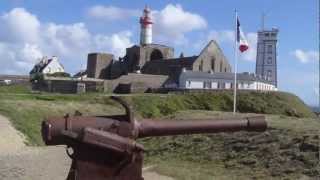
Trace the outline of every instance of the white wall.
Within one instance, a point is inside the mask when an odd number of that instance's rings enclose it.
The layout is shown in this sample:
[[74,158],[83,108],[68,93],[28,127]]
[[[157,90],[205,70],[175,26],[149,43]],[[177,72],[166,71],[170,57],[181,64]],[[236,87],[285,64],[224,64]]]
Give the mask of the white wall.
[[[237,84],[238,84],[238,89],[245,90],[251,90],[270,91],[277,91],[277,89],[274,85],[262,82],[260,82],[254,81],[256,82],[241,81],[239,80]],[[210,81],[206,80],[200,81],[202,80],[194,80],[190,79],[183,81],[182,82],[180,78],[180,82],[179,86],[180,88],[193,89],[204,89],[204,82],[210,82]],[[222,81],[222,80],[217,81],[211,80],[211,84],[211,89],[218,89],[218,83],[219,85],[219,89],[232,89],[232,85],[230,85],[234,83],[229,80]]]
[[211,86],[213,90],[214,89],[217,89],[218,87],[218,83],[216,82],[212,82]]
[[[201,81],[190,81],[189,86],[186,88],[193,89],[201,89],[205,86],[202,85],[205,84]],[[188,86],[188,81],[187,84]]]

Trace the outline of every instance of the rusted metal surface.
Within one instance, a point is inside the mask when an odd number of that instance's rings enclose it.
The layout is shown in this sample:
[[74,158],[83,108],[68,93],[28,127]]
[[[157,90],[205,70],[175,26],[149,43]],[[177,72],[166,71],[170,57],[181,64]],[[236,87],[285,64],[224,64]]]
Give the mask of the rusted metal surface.
[[142,173],[143,153],[144,149],[143,146],[135,141],[138,138],[160,136],[206,133],[232,132],[244,130],[261,132],[266,130],[267,126],[264,116],[251,117],[234,119],[216,120],[157,121],[146,120],[142,121],[135,121],[132,109],[126,102],[118,98],[114,97],[112,98],[117,101],[127,110],[125,115],[87,117],[79,115],[71,116],[67,115],[62,118],[50,118],[42,122],[42,133],[43,139],[46,145],[67,145],[67,147],[73,149],[73,153],[67,152],[70,157],[73,161],[67,179],[70,180],[103,180],[107,179],[118,180],[143,180]]
[[140,138],[144,137],[161,136],[188,134],[211,133],[228,132],[242,131],[240,130],[261,132],[266,130],[267,126],[264,116],[258,116],[256,117],[249,117],[240,119],[212,120],[182,121],[143,121],[138,124],[138,137]]

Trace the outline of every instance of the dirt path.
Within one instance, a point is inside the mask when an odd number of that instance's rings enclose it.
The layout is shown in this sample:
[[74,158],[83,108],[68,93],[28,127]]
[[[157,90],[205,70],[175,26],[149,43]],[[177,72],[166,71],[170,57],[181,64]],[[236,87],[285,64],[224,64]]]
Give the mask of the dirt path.
[[23,135],[13,128],[8,120],[4,117],[0,115],[0,155],[14,154],[15,153],[18,151],[19,151],[25,147]]
[[[0,180],[62,180],[66,177],[71,162],[70,161],[65,152],[65,148],[63,146],[47,147],[31,147],[25,146],[24,141],[25,139],[22,134],[13,128],[7,118],[0,115]],[[144,173],[145,180],[173,180],[172,178],[160,175],[147,169]]]

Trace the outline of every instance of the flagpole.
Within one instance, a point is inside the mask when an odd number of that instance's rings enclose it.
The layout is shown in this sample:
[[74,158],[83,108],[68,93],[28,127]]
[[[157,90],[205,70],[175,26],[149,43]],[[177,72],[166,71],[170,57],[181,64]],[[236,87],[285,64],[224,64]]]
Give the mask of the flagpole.
[[235,58],[234,67],[235,67],[234,72],[234,91],[233,96],[234,94],[233,101],[233,114],[237,113],[236,112],[236,104],[237,88],[237,19],[238,15],[237,14],[237,10],[235,10],[235,36],[234,53],[234,60]]

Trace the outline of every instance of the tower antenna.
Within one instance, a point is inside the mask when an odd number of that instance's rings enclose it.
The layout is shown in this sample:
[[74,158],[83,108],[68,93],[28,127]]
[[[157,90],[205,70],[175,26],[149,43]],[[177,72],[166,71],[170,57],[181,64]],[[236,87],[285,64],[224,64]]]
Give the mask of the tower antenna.
[[264,30],[265,22],[265,16],[266,16],[265,12],[262,12],[261,21],[261,30],[263,31]]
[[262,31],[265,30],[265,26],[266,16],[268,15],[269,11],[265,12],[266,11],[263,11],[261,17],[261,29]]

